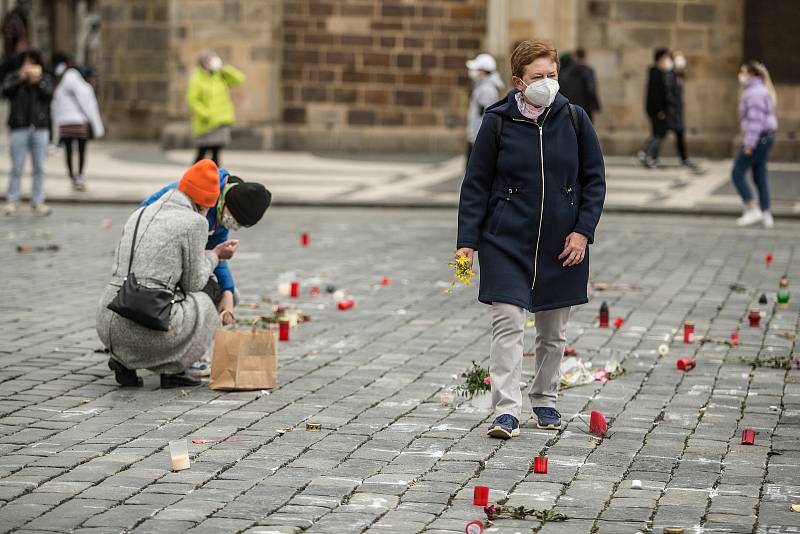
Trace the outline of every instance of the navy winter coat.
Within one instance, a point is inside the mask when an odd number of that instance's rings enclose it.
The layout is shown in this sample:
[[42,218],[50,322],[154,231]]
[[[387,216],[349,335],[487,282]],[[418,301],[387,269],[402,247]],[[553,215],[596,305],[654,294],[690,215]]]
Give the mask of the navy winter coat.
[[[503,302],[525,308],[532,312],[561,308],[586,303],[589,266],[588,249],[583,262],[571,267],[564,267],[558,257],[564,248],[566,237],[573,231],[581,233],[592,243],[605,198],[605,169],[601,148],[592,124],[584,110],[575,106],[581,132],[579,140],[570,118],[567,99],[559,93],[552,106],[535,122],[520,114],[513,90],[508,97],[487,109],[469,161],[462,186],[459,209],[457,248],[476,248],[481,269],[479,299],[482,303]],[[502,129],[497,139],[498,116],[503,116]]]

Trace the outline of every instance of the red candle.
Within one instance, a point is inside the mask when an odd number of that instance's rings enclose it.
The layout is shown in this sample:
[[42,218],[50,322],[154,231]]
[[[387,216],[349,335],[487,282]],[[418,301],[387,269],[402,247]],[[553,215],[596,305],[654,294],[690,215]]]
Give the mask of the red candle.
[[768,253],[765,257],[765,262],[768,268],[770,266],[773,260],[773,255],[770,253]]
[[534,458],[534,473],[539,474],[546,474],[548,471],[548,459],[546,455],[539,455]]
[[597,411],[593,410],[590,415],[590,434],[596,434],[602,436],[606,435],[607,429],[607,423],[605,418],[603,414]]
[[751,429],[744,429],[742,433],[742,437],[741,444],[746,445],[754,445],[755,436],[755,432]]
[[310,240],[309,235],[306,231],[301,234],[301,246],[305,247],[309,246]]
[[488,486],[474,486],[473,504],[477,506],[485,506],[488,504],[489,488]]
[[609,308],[607,302],[602,302],[599,313],[599,326],[602,328],[607,328],[609,324]]
[[475,520],[468,523],[465,530],[466,534],[482,534],[484,531],[484,525],[480,520]]
[[621,328],[621,327],[624,323],[624,319],[620,316],[617,316],[614,321],[614,327],[617,329]]
[[387,286],[391,283],[390,282],[389,278],[384,276],[382,279],[382,284],[383,286]]
[[735,346],[740,344],[740,338],[738,333],[736,332],[735,332],[730,335],[730,338],[731,344]]
[[685,344],[690,344],[694,342],[695,332],[695,327],[692,322],[686,321],[684,324],[684,334],[683,338]]
[[299,294],[299,283],[295,281],[292,281],[290,287],[290,297],[293,298],[298,298]]
[[758,327],[760,322],[760,310],[757,308],[752,308],[749,313],[748,318],[750,327]]
[[343,311],[346,310],[350,309],[354,306],[354,302],[353,300],[349,298],[345,298],[337,303],[337,305],[338,309]]
[[696,358],[681,358],[676,361],[676,366],[678,370],[685,371],[689,371],[695,368],[696,364]]
[[289,341],[290,335],[290,324],[288,320],[281,320],[279,323],[279,341]]
[[319,296],[320,292],[320,289],[317,287],[312,287],[310,291],[310,293],[312,297],[316,297]]

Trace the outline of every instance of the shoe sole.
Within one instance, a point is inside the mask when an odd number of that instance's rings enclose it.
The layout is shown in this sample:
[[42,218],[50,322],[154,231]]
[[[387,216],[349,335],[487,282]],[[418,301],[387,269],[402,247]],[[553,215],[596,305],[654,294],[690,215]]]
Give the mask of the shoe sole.
[[560,430],[562,425],[560,423],[557,427],[556,425],[551,423],[552,424],[543,425],[537,421],[537,428],[541,429],[550,430]]
[[487,434],[491,437],[501,439],[509,439],[520,435],[520,428],[513,429],[510,433],[501,426],[496,426],[488,430]]

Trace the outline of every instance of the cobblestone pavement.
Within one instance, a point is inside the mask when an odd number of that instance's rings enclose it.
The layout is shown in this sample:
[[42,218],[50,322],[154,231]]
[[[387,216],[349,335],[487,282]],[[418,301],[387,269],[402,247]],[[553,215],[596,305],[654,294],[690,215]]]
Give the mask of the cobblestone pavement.
[[[741,357],[765,359],[795,353],[800,288],[786,311],[767,305],[760,328],[747,327],[747,312],[763,291],[772,302],[780,276],[787,272],[796,289],[800,283],[800,223],[781,223],[775,232],[735,229],[729,219],[621,215],[605,216],[592,251],[592,281],[611,284],[572,314],[568,338],[581,357],[599,366],[618,355],[628,372],[618,379],[563,391],[557,406],[569,423],[560,433],[541,431],[526,417],[520,437],[504,443],[484,436],[490,414],[482,401],[457,400],[455,407],[442,406],[438,394],[459,382],[454,376],[473,360],[487,364],[489,326],[487,308],[474,302],[474,287],[444,295],[454,236],[454,213],[442,211],[274,209],[259,227],[241,232],[244,243],[232,266],[246,303],[274,293],[278,272],[295,270],[305,290],[300,303],[313,320],[292,330],[293,341],[280,344],[279,387],[271,392],[218,393],[207,389],[159,390],[156,377],[146,373],[143,390],[118,390],[94,331],[94,304],[107,278],[126,207],[59,206],[51,218],[5,218],[0,241],[6,257],[0,268],[6,284],[0,309],[5,325],[0,338],[0,532],[142,533],[307,532],[463,532],[467,522],[483,515],[471,502],[473,485],[489,485],[492,499],[587,518],[543,525],[534,519],[496,521],[493,532],[630,533],[679,525],[689,532],[781,533],[800,532],[800,514],[789,510],[800,498],[800,371],[748,365]],[[329,297],[308,297],[308,279],[316,275],[352,292],[358,307],[345,313],[335,310]],[[166,442],[182,437],[236,442],[190,445],[192,469],[171,473]],[[741,346],[683,344],[679,327],[686,318],[695,321],[698,335],[725,338],[739,328]],[[585,433],[590,410],[605,413],[612,436],[595,445]],[[601,300],[626,321],[620,329],[598,329],[594,323]],[[60,243],[61,251],[17,254],[14,245]],[[533,475],[529,461],[540,451],[549,456],[549,474]],[[675,370],[677,357],[697,356],[697,368],[686,373]],[[744,427],[757,431],[754,447],[739,444]],[[298,246],[301,231],[310,231],[311,247]],[[323,424],[320,433],[304,430],[309,419]],[[533,360],[525,358],[525,379],[529,381]],[[665,341],[671,346],[668,356],[656,350]],[[630,489],[633,478],[642,480],[642,490]],[[105,217],[114,221],[111,230],[100,227]],[[764,265],[767,252],[775,256],[771,266]]]

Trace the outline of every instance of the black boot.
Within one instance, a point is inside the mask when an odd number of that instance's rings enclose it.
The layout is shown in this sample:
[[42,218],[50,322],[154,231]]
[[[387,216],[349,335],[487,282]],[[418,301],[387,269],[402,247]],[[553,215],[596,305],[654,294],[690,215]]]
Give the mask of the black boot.
[[115,378],[119,385],[123,387],[143,387],[143,381],[137,374],[135,370],[131,370],[109,357],[108,363],[108,367],[115,372]]
[[202,384],[201,380],[188,375],[184,372],[180,373],[172,374],[160,374],[160,388],[165,389],[183,387],[194,387]]

